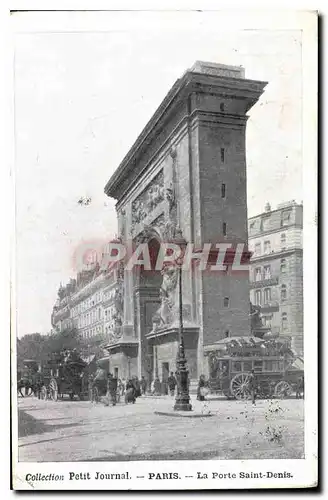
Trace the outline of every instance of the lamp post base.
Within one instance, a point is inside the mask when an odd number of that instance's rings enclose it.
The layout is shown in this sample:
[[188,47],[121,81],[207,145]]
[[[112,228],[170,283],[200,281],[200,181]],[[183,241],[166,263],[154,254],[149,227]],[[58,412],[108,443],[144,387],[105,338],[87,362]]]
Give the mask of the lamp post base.
[[188,395],[186,398],[179,398],[179,396],[178,396],[175,402],[174,409],[174,411],[192,411],[192,406],[189,401],[190,401],[190,399]]

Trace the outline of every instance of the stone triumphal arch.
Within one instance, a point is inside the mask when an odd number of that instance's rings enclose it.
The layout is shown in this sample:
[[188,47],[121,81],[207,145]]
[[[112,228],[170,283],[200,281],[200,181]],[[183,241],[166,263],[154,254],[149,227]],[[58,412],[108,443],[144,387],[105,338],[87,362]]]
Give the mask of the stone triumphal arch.
[[[161,242],[174,240],[178,236],[200,248],[206,243],[226,242],[235,245],[239,243],[247,244],[247,217],[245,135],[248,110],[257,102],[266,84],[262,82],[245,79],[243,68],[198,62],[176,82],[105,187],[106,194],[117,200],[118,227],[120,240],[130,249],[141,243],[148,243],[152,256],[156,256]],[[161,270],[121,269],[122,318],[119,334],[108,345],[111,369],[118,368],[119,376],[126,378],[133,375],[142,376],[152,380],[156,373],[164,380],[170,371],[175,371],[175,360],[178,348],[177,269],[171,266]],[[230,267],[223,273],[201,272],[197,266],[188,271],[183,271],[183,314],[185,349],[191,379],[196,379],[202,373],[207,373],[207,365],[203,349],[226,336],[249,335],[249,291],[248,272],[233,273]]]

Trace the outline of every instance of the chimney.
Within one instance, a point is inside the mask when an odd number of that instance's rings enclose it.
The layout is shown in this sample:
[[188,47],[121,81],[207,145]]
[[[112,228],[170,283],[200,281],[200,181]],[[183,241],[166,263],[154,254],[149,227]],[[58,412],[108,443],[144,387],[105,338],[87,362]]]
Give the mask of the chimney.
[[267,202],[265,206],[265,212],[270,212],[271,210],[271,206],[269,202]]

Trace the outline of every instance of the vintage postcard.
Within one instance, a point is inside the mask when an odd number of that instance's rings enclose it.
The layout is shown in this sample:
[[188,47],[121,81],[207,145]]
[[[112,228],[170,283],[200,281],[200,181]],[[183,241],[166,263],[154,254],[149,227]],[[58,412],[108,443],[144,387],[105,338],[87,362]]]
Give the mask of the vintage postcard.
[[317,13],[308,11],[167,10],[61,11],[16,11],[11,13],[13,133],[15,200],[15,232],[12,275],[12,485],[15,490],[180,490],[315,487],[317,483],[317,298],[316,294],[317,172]]

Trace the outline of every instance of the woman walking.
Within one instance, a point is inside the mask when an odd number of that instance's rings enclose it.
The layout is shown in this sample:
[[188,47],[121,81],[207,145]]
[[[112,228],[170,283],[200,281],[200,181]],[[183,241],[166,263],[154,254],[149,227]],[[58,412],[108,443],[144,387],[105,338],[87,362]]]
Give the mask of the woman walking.
[[206,382],[205,377],[204,375],[201,375],[199,379],[197,391],[197,400],[201,401],[205,401],[205,397],[207,393],[206,386],[207,386]]

